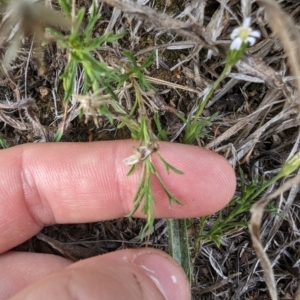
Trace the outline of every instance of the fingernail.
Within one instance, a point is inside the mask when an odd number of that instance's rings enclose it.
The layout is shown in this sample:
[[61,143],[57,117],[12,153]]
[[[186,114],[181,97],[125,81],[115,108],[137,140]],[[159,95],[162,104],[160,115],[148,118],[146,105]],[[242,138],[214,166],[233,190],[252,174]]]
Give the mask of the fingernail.
[[137,265],[149,276],[167,300],[174,300],[191,299],[190,291],[190,287],[187,279],[183,271],[179,265],[167,255],[163,253],[145,253],[137,256],[134,262]]

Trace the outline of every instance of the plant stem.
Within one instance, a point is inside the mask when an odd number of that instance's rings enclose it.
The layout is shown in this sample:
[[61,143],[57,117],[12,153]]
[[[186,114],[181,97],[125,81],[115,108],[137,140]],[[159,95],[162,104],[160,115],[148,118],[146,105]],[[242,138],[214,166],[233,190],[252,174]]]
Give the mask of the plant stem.
[[204,227],[206,222],[208,218],[208,216],[205,216],[200,218],[200,223],[199,223],[197,232],[194,243],[194,247],[192,257],[192,263],[194,264],[195,259],[197,254],[200,250],[203,244],[201,239],[203,236]]
[[204,97],[204,98],[200,104],[195,114],[194,121],[192,122],[197,122],[198,117],[199,118],[203,111],[209,100],[220,83],[224,78],[228,71],[229,72],[231,68],[232,67],[228,64],[226,64],[222,72],[218,78],[214,83],[209,92]]

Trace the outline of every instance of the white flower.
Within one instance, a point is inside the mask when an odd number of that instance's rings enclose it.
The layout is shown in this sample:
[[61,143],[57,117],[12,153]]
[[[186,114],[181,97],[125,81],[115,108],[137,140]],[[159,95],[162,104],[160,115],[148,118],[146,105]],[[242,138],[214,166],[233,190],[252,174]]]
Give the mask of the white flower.
[[235,29],[233,31],[230,36],[233,41],[232,42],[230,46],[231,51],[232,50],[239,50],[243,43],[249,43],[252,47],[256,41],[257,40],[255,39],[260,37],[260,32],[256,30],[252,30],[250,26],[251,22],[251,19],[252,18],[248,17],[244,19],[242,26]]
[[134,165],[139,162],[144,160],[154,151],[149,148],[150,147],[143,146],[139,146],[134,152],[134,154],[127,158],[123,160],[123,163],[130,166]]

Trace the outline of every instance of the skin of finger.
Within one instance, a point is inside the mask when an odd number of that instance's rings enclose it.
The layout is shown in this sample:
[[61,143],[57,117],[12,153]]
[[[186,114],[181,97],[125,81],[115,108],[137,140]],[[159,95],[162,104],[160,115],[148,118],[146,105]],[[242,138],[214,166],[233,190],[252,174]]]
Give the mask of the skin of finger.
[[19,291],[26,287],[30,284],[52,273],[62,270],[71,264],[71,261],[55,255],[34,253],[16,252],[11,251],[0,255],[0,264],[1,268],[0,277],[0,300],[8,299]]
[[58,299],[70,300],[77,299],[103,299],[107,300],[114,299],[131,299],[129,300],[152,299],[163,300],[165,298],[160,290],[151,278],[145,273],[141,267],[134,262],[144,255],[154,253],[159,253],[163,260],[160,259],[160,265],[163,269],[165,265],[169,268],[168,273],[177,278],[176,285],[171,279],[169,283],[165,280],[164,284],[168,285],[173,284],[171,293],[174,300],[191,299],[190,290],[188,282],[181,268],[170,257],[158,250],[150,249],[128,249],[84,260],[73,264],[59,272],[52,274],[29,286],[14,296],[9,299],[14,300],[26,300],[45,299],[43,300]]
[[[140,175],[139,171],[130,176],[125,176],[130,167],[123,164],[122,160],[131,155],[137,144],[129,140],[111,142],[91,143],[34,144],[18,146],[1,152],[0,163],[2,167],[0,171],[0,203],[0,252],[3,252],[26,240],[38,232],[43,226],[55,223],[78,223],[98,221],[121,217],[129,213],[133,206],[133,198],[138,185]],[[197,147],[167,143],[160,143],[160,153],[168,162],[184,172],[184,176],[172,172],[168,175],[157,157],[153,154],[153,162],[166,185],[174,195],[182,201],[183,205],[169,205],[166,194],[155,179],[152,184],[156,201],[155,213],[157,217],[175,218],[196,217],[212,213],[220,209],[228,203],[235,191],[235,175],[227,161],[219,155]],[[140,217],[142,213],[138,212],[135,216]]]

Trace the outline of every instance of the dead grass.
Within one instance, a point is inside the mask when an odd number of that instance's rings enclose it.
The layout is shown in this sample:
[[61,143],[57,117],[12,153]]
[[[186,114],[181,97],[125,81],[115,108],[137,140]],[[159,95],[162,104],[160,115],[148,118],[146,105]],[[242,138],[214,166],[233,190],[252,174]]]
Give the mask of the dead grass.
[[[213,122],[209,132],[198,144],[226,155],[232,165],[243,169],[246,181],[250,182],[253,177],[272,176],[277,173],[285,160],[299,150],[299,100],[297,90],[299,86],[299,38],[300,2],[291,0],[285,0],[281,2],[282,11],[270,0],[259,0],[251,6],[247,0],[242,8],[239,0],[208,0],[187,2],[182,10],[182,1],[154,1],[146,1],[146,6],[134,4],[128,0],[104,0],[101,4],[102,19],[97,29],[99,33],[112,30],[117,32],[126,29],[127,34],[120,44],[113,48],[105,47],[97,54],[112,66],[120,60],[120,50],[129,50],[136,54],[137,59],[142,60],[145,53],[156,49],[156,67],[147,76],[157,83],[160,109],[165,127],[170,127],[169,139],[181,143],[182,124],[175,120],[170,107],[187,115],[194,110],[199,96],[217,77],[225,63],[225,50],[229,45],[229,34],[243,18],[251,13],[253,25],[261,31],[262,37],[256,45],[248,50],[247,54],[228,75],[209,103],[203,114],[207,117],[218,111],[219,115]],[[59,78],[68,59],[65,53],[52,44],[44,48],[44,63],[47,67],[45,75],[39,74],[39,63],[33,56],[28,60],[31,44],[30,39],[25,39],[12,68],[0,82],[0,108],[1,134],[10,146],[26,143],[51,141],[56,131],[61,125],[64,112],[61,102],[63,94]],[[192,288],[194,299],[269,299],[264,277],[251,243],[247,228],[233,231],[223,239],[220,248],[206,243],[196,258],[194,268],[195,281]],[[281,215],[270,213],[264,215],[260,229],[264,250],[268,256],[274,273],[277,292],[280,299],[292,299],[296,292],[300,274],[300,214],[299,183],[276,198],[273,203],[279,210]],[[143,246],[138,238],[143,220],[116,220],[111,222],[77,225],[52,226],[44,229],[43,233],[18,248],[34,251],[57,252],[74,260],[117,249]],[[75,103],[71,103],[67,115],[64,141],[92,141],[128,138],[129,132],[120,130],[103,120],[98,129],[92,122],[84,125],[84,120],[78,120]],[[156,229],[150,240],[150,245],[165,250],[167,245],[165,221],[157,221]],[[121,101],[128,109],[132,104],[130,95],[124,91]],[[77,5],[89,7],[90,0],[80,0]],[[241,192],[239,177],[237,193]],[[191,243],[194,234],[191,227]],[[157,82],[157,78],[168,82]],[[292,19],[298,25],[292,26]],[[244,218],[249,220],[249,215],[245,214]],[[53,0],[53,8],[58,7]],[[228,214],[228,208],[222,214]]]

